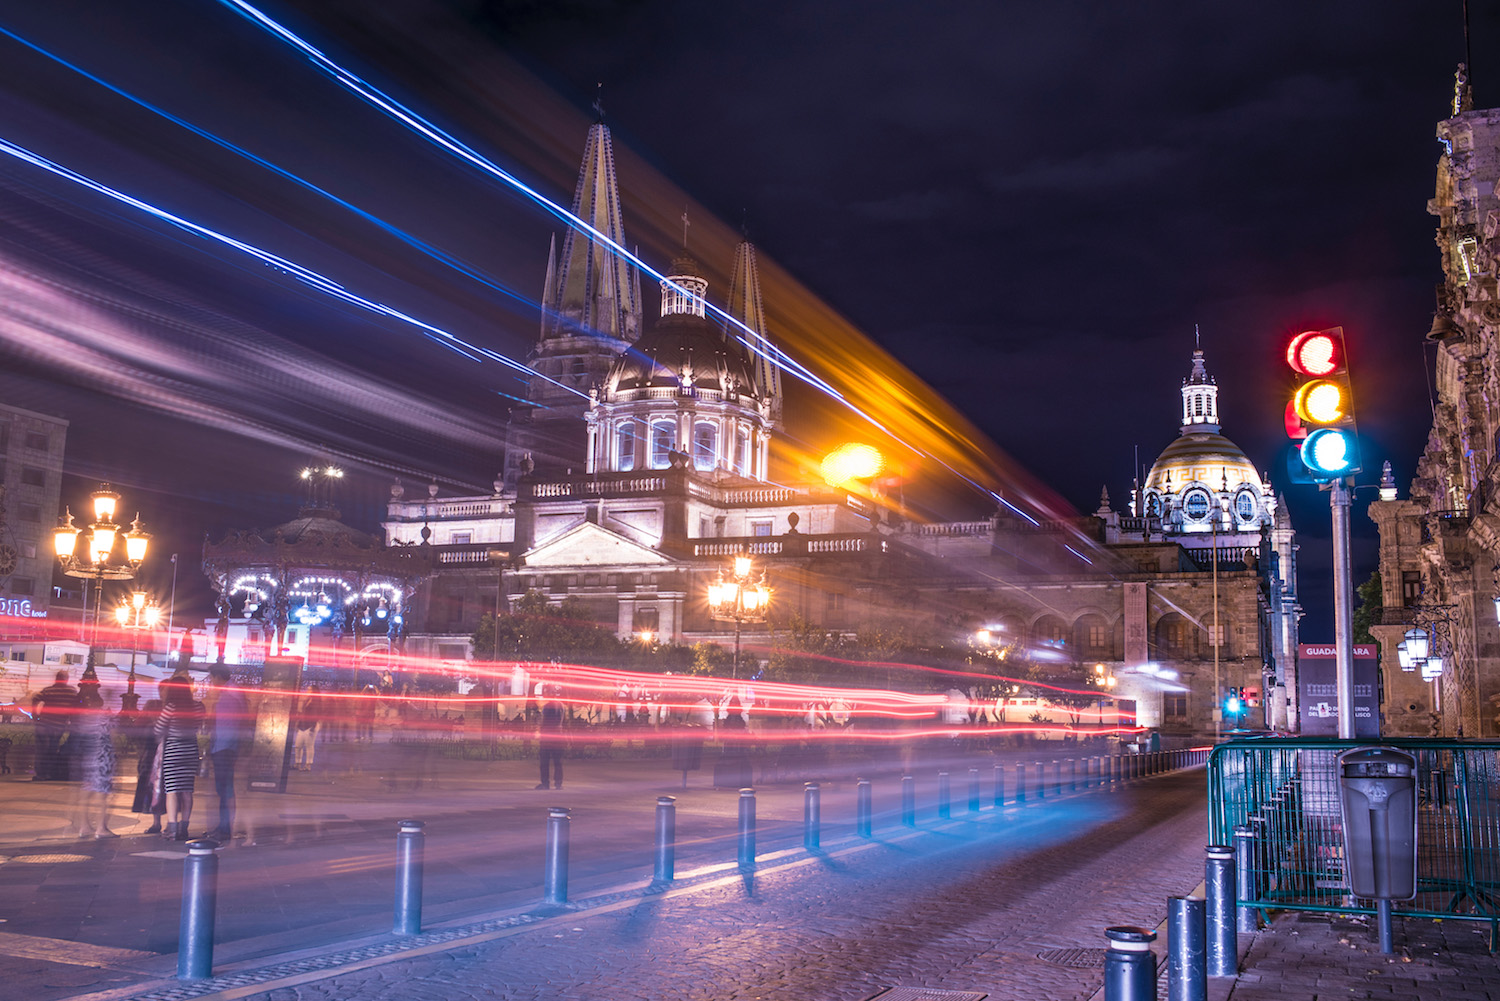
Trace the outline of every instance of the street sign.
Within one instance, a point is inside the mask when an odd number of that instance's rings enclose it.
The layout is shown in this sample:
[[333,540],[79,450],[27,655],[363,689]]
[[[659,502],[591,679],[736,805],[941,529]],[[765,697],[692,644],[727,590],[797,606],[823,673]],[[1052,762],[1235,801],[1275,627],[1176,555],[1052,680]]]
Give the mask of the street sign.
[[[1311,736],[1338,736],[1338,705],[1335,646],[1328,644],[1303,644],[1298,647],[1297,674],[1299,689],[1300,733]],[[1353,650],[1354,701],[1354,735],[1358,738],[1379,737],[1379,713],[1377,683],[1377,658],[1375,645],[1354,645]]]

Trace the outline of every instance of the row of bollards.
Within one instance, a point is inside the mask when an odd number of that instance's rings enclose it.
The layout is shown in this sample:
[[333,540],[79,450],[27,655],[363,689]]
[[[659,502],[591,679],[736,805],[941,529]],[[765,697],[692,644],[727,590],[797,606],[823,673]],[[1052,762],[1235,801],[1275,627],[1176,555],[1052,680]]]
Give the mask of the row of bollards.
[[[184,873],[177,977],[197,981],[211,976],[218,868],[217,841],[189,841]],[[1234,848],[1210,848],[1207,911],[1209,976],[1232,976],[1235,962]],[[393,933],[413,936],[421,931],[425,832],[422,821],[406,820],[398,822]],[[1109,786],[1168,768],[1185,767],[1203,759],[1196,750],[1084,758],[1082,788]],[[548,810],[544,871],[543,901],[555,905],[567,904],[570,809],[554,807]],[[1110,958],[1121,955],[1119,970],[1106,964],[1106,988],[1113,981],[1134,983],[1134,967],[1150,957],[1149,943],[1155,936],[1140,929],[1110,929]],[[675,878],[676,797],[662,796],[656,800],[654,883],[669,883]],[[754,870],[756,854],[756,790],[741,788],[738,803],[738,864],[743,871]],[[821,847],[821,786],[809,781],[804,792],[804,847],[811,852]],[[856,836],[872,837],[872,783],[866,779],[856,780]],[[915,777],[901,776],[901,825],[916,827]],[[982,793],[980,768],[968,768],[967,806],[970,814],[980,813]],[[1252,829],[1236,829],[1236,842],[1241,844],[1239,880],[1248,886]],[[940,818],[951,818],[951,791],[948,772],[939,772],[937,811]],[[993,805],[1000,808],[1006,802],[1005,764],[993,765]],[[1017,762],[1012,802],[1025,803],[1028,795],[1027,764]],[[1039,801],[1048,795],[1046,764],[1037,761],[1031,790]],[[1063,793],[1062,762],[1052,761],[1052,796]],[[1240,930],[1255,930],[1255,911],[1244,907],[1239,914]],[[1078,759],[1069,759],[1068,790],[1079,790]],[[1150,994],[1107,994],[1106,998],[1130,1001],[1156,996],[1153,978]]]
[[[1168,898],[1168,1001],[1207,1001],[1209,978],[1235,977],[1238,971],[1236,848],[1213,845],[1206,848],[1205,875],[1205,895],[1203,899],[1177,896]],[[1119,926],[1106,929],[1108,944],[1105,957],[1104,1001],[1157,1001],[1157,961],[1149,946],[1156,936],[1153,931],[1133,926]],[[1252,908],[1237,908],[1243,913]]]

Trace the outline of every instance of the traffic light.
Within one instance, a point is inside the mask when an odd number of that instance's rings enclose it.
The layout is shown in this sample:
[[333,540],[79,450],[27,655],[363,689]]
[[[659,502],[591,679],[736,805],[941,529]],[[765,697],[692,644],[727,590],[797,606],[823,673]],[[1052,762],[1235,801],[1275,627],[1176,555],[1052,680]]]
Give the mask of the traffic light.
[[1237,687],[1230,687],[1224,702],[1224,715],[1231,718],[1238,718],[1245,709],[1245,704],[1241,689]]
[[1286,352],[1286,360],[1296,377],[1296,388],[1287,406],[1285,422],[1288,436],[1301,441],[1298,456],[1309,477],[1316,482],[1327,482],[1353,475],[1362,469],[1343,329],[1337,327],[1324,330],[1302,332],[1291,339]]

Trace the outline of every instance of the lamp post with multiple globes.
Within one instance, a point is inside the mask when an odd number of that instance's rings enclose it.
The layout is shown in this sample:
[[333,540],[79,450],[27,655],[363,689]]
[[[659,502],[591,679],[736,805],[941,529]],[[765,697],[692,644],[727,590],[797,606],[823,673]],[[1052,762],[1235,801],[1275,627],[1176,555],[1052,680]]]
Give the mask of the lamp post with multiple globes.
[[[65,509],[65,517],[54,533],[54,546],[61,568],[67,576],[95,581],[95,608],[87,662],[88,669],[95,668],[99,624],[102,608],[102,592],[104,580],[133,580],[147,554],[151,536],[142,529],[139,513],[124,533],[114,519],[120,495],[112,490],[106,482],[91,494],[94,518],[86,534],[74,524],[70,509]],[[124,560],[114,560],[114,553],[123,538]],[[80,535],[86,535],[83,555],[77,553]]]
[[122,707],[127,711],[134,711],[138,699],[135,691],[136,679],[135,667],[139,644],[138,637],[141,629],[155,630],[161,621],[161,607],[144,590],[133,590],[128,601],[123,601],[115,608],[115,617],[118,625],[132,631],[132,641],[131,660],[126,693],[122,699]]
[[721,568],[716,579],[708,587],[707,599],[711,617],[718,620],[735,622],[735,642],[731,676],[737,679],[741,647],[741,633],[743,622],[765,622],[772,591],[765,583],[763,574],[756,571],[750,555],[742,553],[734,557],[731,573],[727,576]]

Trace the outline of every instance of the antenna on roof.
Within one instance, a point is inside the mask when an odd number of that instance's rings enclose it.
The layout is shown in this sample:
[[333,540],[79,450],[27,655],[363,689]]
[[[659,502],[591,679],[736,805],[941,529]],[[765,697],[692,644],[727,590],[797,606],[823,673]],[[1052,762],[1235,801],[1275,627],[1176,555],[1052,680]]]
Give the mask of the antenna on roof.
[[597,122],[602,123],[605,117],[605,113],[602,101],[602,82],[596,83],[596,96],[591,108],[595,111]]
[[685,206],[681,219],[683,226],[683,248],[685,252],[688,247],[688,231],[690,226],[690,222],[688,212],[688,207]]

